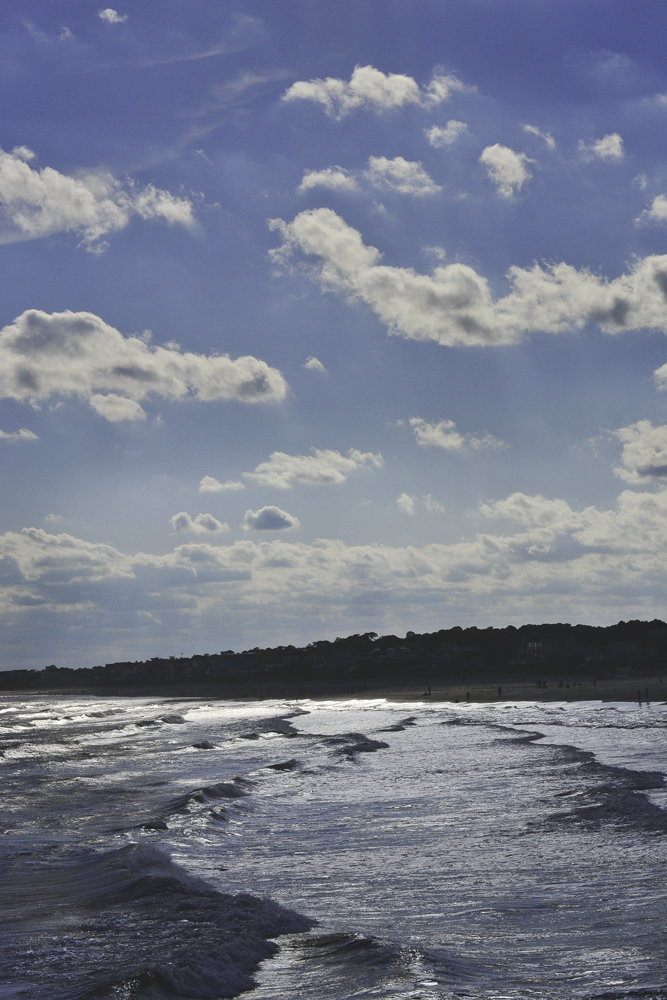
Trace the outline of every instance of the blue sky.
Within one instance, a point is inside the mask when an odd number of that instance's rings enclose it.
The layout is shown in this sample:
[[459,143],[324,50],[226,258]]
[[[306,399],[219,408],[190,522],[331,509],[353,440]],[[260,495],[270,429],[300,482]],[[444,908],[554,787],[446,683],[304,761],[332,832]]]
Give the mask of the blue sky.
[[653,2],[506,0],[363,3],[128,2],[115,8],[56,1],[18,4],[0,16],[0,456],[3,464],[0,551],[3,669],[55,662],[60,666],[289,643],[373,630],[380,633],[558,620],[606,624],[622,619],[664,617],[667,543],[667,240],[667,75],[663,47],[667,13]]

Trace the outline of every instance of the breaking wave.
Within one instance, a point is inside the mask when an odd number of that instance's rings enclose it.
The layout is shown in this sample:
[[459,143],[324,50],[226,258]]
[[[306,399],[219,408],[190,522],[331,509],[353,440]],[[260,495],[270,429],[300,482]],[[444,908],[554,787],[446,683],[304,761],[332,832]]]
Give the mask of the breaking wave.
[[3,979],[17,997],[56,1000],[111,1000],[115,998],[196,998],[202,1000],[234,996],[254,986],[252,975],[261,961],[276,953],[275,936],[311,930],[315,922],[266,899],[247,894],[227,895],[185,872],[162,852],[150,846],[134,844],[105,854],[91,854],[49,865],[38,859],[13,879],[11,870],[3,875],[3,895],[9,906]]

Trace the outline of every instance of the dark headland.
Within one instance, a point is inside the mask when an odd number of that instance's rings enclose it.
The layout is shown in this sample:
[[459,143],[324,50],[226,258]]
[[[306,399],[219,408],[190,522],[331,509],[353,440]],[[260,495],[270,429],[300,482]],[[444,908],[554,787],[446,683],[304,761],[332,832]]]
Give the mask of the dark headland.
[[633,620],[606,627],[559,624],[484,629],[455,627],[430,633],[380,636],[372,632],[310,643],[304,647],[286,646],[198,654],[188,657],[155,657],[145,661],[125,661],[77,669],[49,665],[41,670],[12,670],[0,672],[0,692],[16,692],[112,694],[125,695],[200,696],[232,699],[386,697],[395,700],[497,701],[518,700],[585,700],[664,701],[663,677],[667,672],[667,626],[666,622]]

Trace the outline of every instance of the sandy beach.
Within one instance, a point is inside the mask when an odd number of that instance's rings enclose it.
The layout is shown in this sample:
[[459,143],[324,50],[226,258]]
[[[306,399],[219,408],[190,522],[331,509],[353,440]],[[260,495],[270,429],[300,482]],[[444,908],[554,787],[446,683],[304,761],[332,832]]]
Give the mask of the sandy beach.
[[318,700],[385,699],[391,702],[420,702],[424,701],[461,703],[522,702],[622,701],[626,702],[659,703],[667,700],[667,681],[653,674],[621,679],[569,680],[547,682],[547,686],[538,687],[535,682],[513,679],[498,681],[485,679],[471,680],[465,683],[416,683],[410,680],[389,682],[371,681],[328,680],[283,682],[257,681],[204,684],[91,688],[49,689],[3,692],[7,695],[26,697],[38,695],[82,695],[175,698],[192,697],[219,700],[256,700],[284,699],[297,701],[309,699]]

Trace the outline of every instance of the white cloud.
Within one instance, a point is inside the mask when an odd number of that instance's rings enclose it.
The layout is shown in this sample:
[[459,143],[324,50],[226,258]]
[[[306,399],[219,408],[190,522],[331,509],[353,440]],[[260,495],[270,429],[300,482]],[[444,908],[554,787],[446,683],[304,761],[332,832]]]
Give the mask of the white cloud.
[[351,448],[346,456],[333,449],[312,449],[313,455],[291,455],[277,451],[272,453],[268,461],[259,464],[252,473],[244,473],[245,476],[262,484],[283,489],[291,488],[296,483],[311,485],[333,485],[343,483],[351,473],[359,469],[372,467],[381,468],[384,463],[381,454],[365,453]]
[[467,87],[452,74],[436,74],[427,88],[421,89],[412,77],[398,74],[385,74],[371,66],[356,65],[349,82],[338,78],[315,79],[308,81],[296,81],[283,96],[284,101],[309,100],[323,105],[327,114],[338,121],[355,109],[362,108],[380,113],[386,110],[411,104],[431,107],[448,100],[454,92],[475,89]]
[[425,508],[431,513],[445,513],[445,506],[433,499],[430,493],[422,498]]
[[320,372],[325,374],[326,370],[324,365],[314,356],[309,356],[306,361],[302,367],[306,368],[306,369]]
[[440,148],[451,145],[457,141],[463,134],[468,132],[468,127],[466,123],[452,119],[447,122],[445,127],[435,125],[429,128],[424,130],[430,145],[436,148]]
[[516,153],[511,149],[498,143],[484,149],[480,157],[480,161],[486,167],[488,176],[492,183],[496,184],[501,196],[508,198],[521,189],[524,183],[532,176],[525,166],[526,162],[534,162],[522,153]]
[[84,584],[88,585],[111,580],[130,579],[134,577],[133,559],[109,545],[85,541],[66,534],[53,535],[40,528],[23,528],[20,533],[9,532],[0,537],[0,558],[14,564],[20,579],[25,585],[38,581],[49,590],[50,586]]
[[598,140],[586,145],[581,139],[578,144],[579,151],[584,155],[585,159],[590,160],[597,158],[605,160],[621,160],[624,156],[623,141],[620,135],[616,133],[611,133]]
[[10,398],[36,405],[52,397],[76,397],[87,400],[100,415],[111,421],[143,419],[139,401],[154,395],[170,400],[195,399],[200,401],[237,400],[248,402],[276,401],[284,398],[288,387],[280,372],[250,355],[233,360],[226,355],[208,356],[179,351],[177,344],[154,348],[137,336],[126,337],[93,314],[68,312],[48,314],[38,310],[28,310],[0,332],[0,398]]
[[39,439],[35,433],[26,428],[22,428],[14,432],[6,432],[0,429],[0,440],[10,441],[16,443],[22,441],[35,441]]
[[162,219],[167,222],[193,226],[192,202],[150,185],[137,189],[131,182],[124,186],[110,174],[102,171],[75,176],[65,175],[52,168],[34,169],[28,164],[35,156],[27,147],[18,146],[9,154],[0,148],[0,204],[6,225],[0,233],[0,243],[44,237],[58,233],[71,232],[81,235],[83,245],[92,250],[101,250],[101,238],[112,231],[124,228],[135,214],[146,220]]
[[302,193],[317,187],[323,187],[339,191],[352,191],[357,189],[357,182],[348,170],[338,166],[334,166],[320,170],[304,171],[304,176],[297,190]]
[[613,470],[619,477],[630,483],[644,483],[667,477],[667,425],[653,426],[649,420],[641,420],[635,423],[619,429],[612,433],[623,445],[621,460],[623,467],[618,467]]
[[358,190],[358,176],[362,177],[373,186],[406,194],[419,196],[438,193],[441,189],[432,179],[420,162],[408,161],[399,156],[392,159],[370,156],[368,162],[368,169],[361,175],[355,176],[352,172],[338,166],[316,171],[306,171],[298,191],[303,192],[319,186],[339,191],[351,191]]
[[285,266],[293,259],[312,258],[311,275],[326,289],[366,303],[392,333],[418,340],[432,340],[446,346],[511,344],[520,342],[528,332],[558,333],[596,322],[604,332],[612,334],[647,328],[667,331],[667,255],[652,255],[636,261],[630,271],[612,280],[562,263],[526,268],[515,266],[508,271],[509,294],[494,300],[487,280],[468,265],[459,263],[437,266],[430,275],[418,274],[414,269],[382,265],[380,251],[363,243],[361,234],[330,209],[320,208],[299,213],[290,224],[279,219],[268,222],[271,228],[280,232],[283,242],[272,254],[277,264]]
[[[417,497],[411,496],[406,493],[402,493],[398,498],[396,502],[398,507],[402,512],[411,516],[414,515],[416,505],[419,501]],[[427,494],[421,498],[421,502],[429,513],[444,513],[445,509],[443,505],[433,499],[432,494]]]
[[11,155],[20,160],[27,162],[36,158],[36,154],[26,146],[22,145],[12,148]]
[[434,423],[430,423],[419,417],[409,419],[409,424],[413,429],[417,442],[421,446],[433,446],[452,451],[458,451],[468,448],[476,449],[506,447],[506,443],[488,434],[481,438],[470,434],[463,435],[457,431],[454,421],[445,420]]
[[643,211],[639,217],[634,222],[639,223],[650,220],[657,222],[667,222],[667,196],[661,194],[654,198],[650,208]]
[[439,192],[442,188],[436,184],[425,170],[420,162],[407,161],[403,157],[399,156],[392,159],[370,156],[368,163],[367,178],[374,186],[382,187],[402,193],[420,196]]
[[99,9],[98,15],[100,18],[109,24],[120,24],[128,20],[128,15],[119,15],[113,8]]
[[146,414],[140,404],[134,400],[112,393],[91,395],[88,400],[92,408],[102,417],[111,422],[132,421],[142,420],[146,418]]
[[45,520],[50,523],[54,524],[58,524],[64,520],[64,516],[59,514],[50,513],[45,516]]
[[275,506],[265,506],[257,511],[248,510],[245,515],[242,527],[244,531],[258,530],[262,531],[291,530],[299,527],[299,519]]
[[[49,643],[53,643],[52,619],[43,619],[44,609],[68,612],[90,632],[90,647],[99,645],[102,627],[116,630],[119,637],[135,622],[137,610],[166,611],[175,635],[182,635],[184,621],[201,621],[207,615],[216,636],[221,626],[256,629],[258,608],[271,633],[288,617],[304,623],[304,633],[333,631],[353,620],[387,621],[387,627],[458,620],[521,622],[529,620],[616,621],[620,619],[664,617],[664,598],[667,587],[667,486],[651,491],[625,489],[611,507],[574,509],[566,500],[517,493],[479,508],[490,525],[468,539],[451,543],[397,546],[375,544],[349,545],[337,539],[321,539],[311,544],[279,540],[255,541],[247,537],[226,545],[198,537],[161,556],[143,552],[131,556],[105,545],[33,528],[0,535],[0,559],[3,563],[0,593],[4,627],[25,638],[33,623],[43,622]],[[274,507],[275,522],[294,520]],[[493,531],[492,518],[509,523]],[[250,524],[262,512],[250,512]]]
[[229,525],[221,522],[211,515],[206,513],[199,513],[194,519],[186,512],[183,511],[171,517],[170,522],[175,531],[196,534],[208,534],[225,532],[229,530]]
[[410,516],[414,515],[415,507],[415,498],[404,492],[397,498],[396,503],[400,511]]
[[523,125],[523,131],[529,134],[532,134],[542,139],[549,149],[554,149],[556,145],[555,141],[550,133],[544,133],[534,126],[528,125]]
[[205,476],[200,480],[199,487],[199,492],[217,492],[236,491],[245,489],[245,485],[241,482],[237,481],[229,480],[223,484],[213,477],[209,476]]

